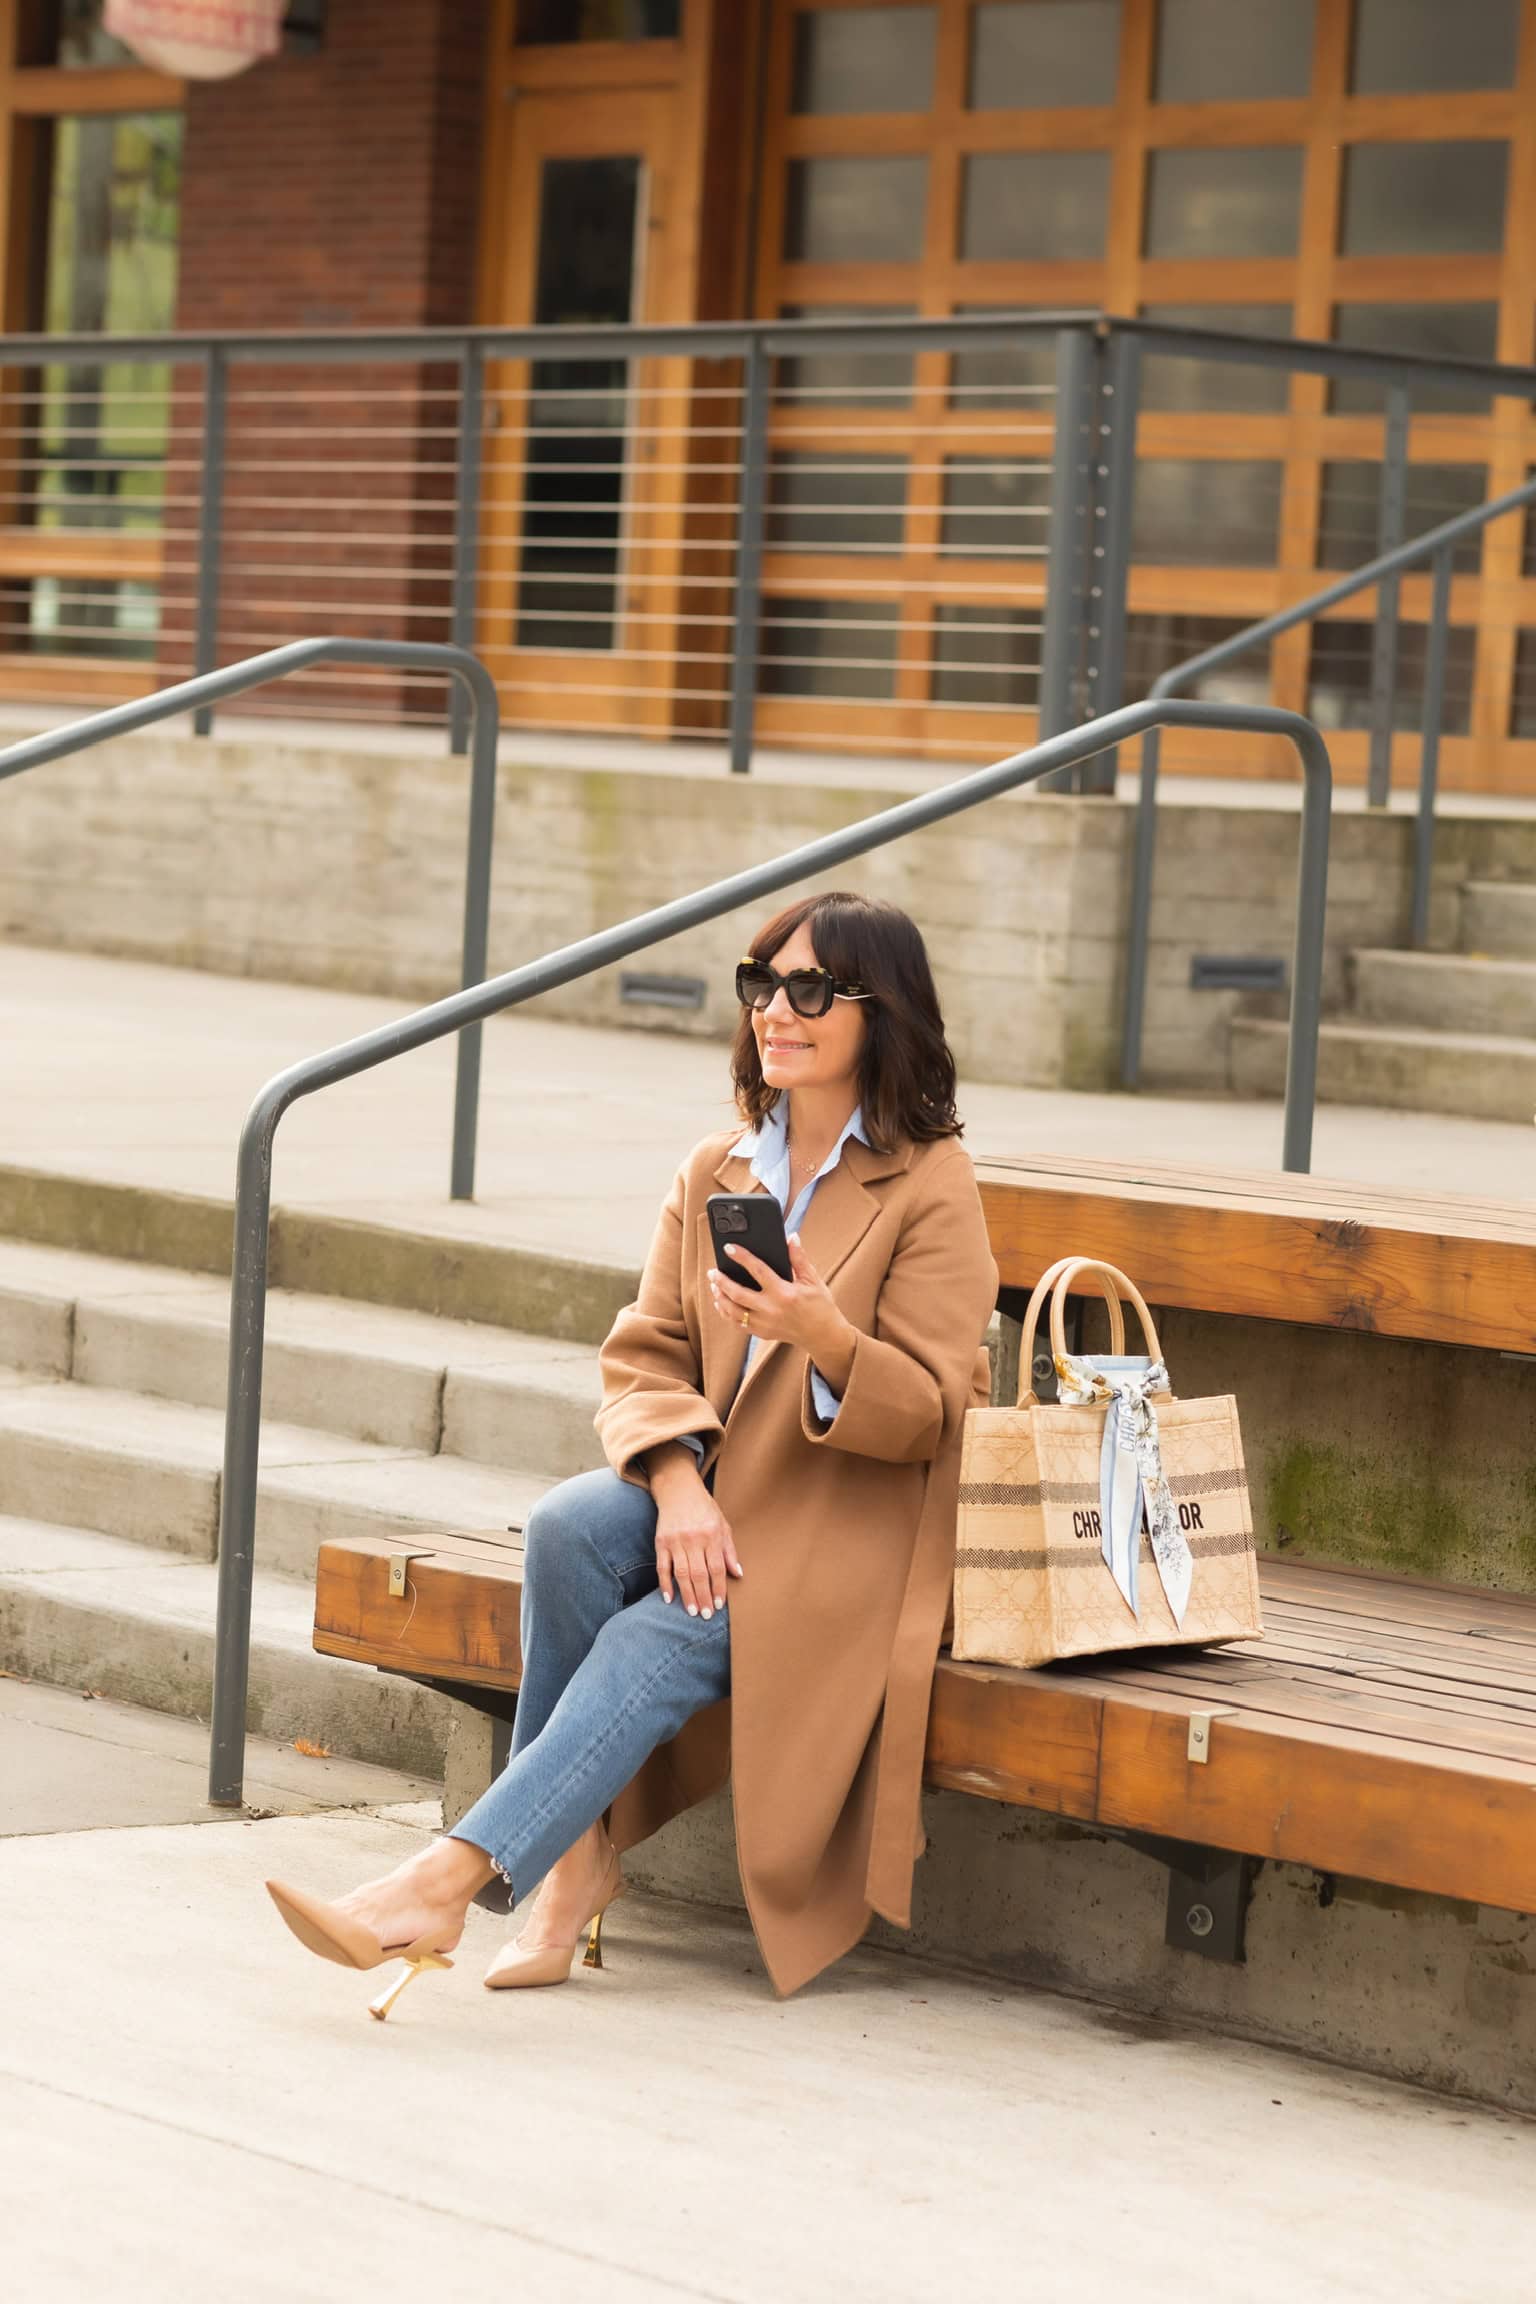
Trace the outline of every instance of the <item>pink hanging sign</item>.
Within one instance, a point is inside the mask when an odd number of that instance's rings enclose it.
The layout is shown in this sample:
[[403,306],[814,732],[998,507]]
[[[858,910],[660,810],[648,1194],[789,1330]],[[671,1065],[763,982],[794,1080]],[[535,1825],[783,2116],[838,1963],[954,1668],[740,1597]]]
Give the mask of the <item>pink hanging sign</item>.
[[280,51],[285,0],[106,0],[103,27],[151,67],[182,78],[213,80],[229,77]]

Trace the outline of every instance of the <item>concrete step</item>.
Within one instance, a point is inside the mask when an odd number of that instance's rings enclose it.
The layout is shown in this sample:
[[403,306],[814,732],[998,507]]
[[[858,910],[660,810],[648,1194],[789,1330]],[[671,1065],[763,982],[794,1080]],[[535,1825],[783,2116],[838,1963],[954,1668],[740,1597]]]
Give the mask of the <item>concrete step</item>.
[[[1407,1027],[1337,1021],[1324,1024],[1320,1035],[1318,1085],[1319,1100],[1530,1123],[1536,1110],[1536,1039],[1418,1030]],[[1281,1095],[1284,1087],[1288,1024],[1241,1016],[1232,1020],[1229,1043],[1230,1084],[1236,1094],[1252,1097]]]
[[[206,1723],[211,1716],[217,1569],[210,1563],[149,1553],[133,1542],[82,1529],[0,1516],[0,1666],[24,1676],[71,1688],[92,1688],[115,1698]],[[254,1579],[247,1724],[249,1731],[284,1741],[302,1737],[336,1754],[434,1777],[442,1776],[450,1700],[407,1680],[313,1651],[312,1606],[306,1587],[258,1569]]]
[[1461,946],[1465,952],[1536,961],[1536,882],[1468,882],[1463,892]]
[[[223,1413],[85,1384],[12,1382],[0,1389],[0,1504],[12,1515],[87,1529],[207,1561],[215,1557],[223,1442]],[[273,1422],[263,1426],[256,1541],[259,1566],[294,1578],[312,1579],[320,1542],[385,1529],[502,1529],[524,1518],[548,1480],[446,1455],[425,1455]]]
[[[601,1394],[595,1352],[584,1344],[331,1298],[275,1290],[269,1299],[263,1378],[264,1418],[428,1453],[438,1450],[560,1478],[602,1463],[592,1420]],[[0,1364],[201,1406],[223,1408],[226,1379],[228,1283],[213,1277],[0,1239]]]
[[[638,1270],[519,1245],[489,1236],[478,1208],[444,1204],[434,1221],[412,1207],[395,1220],[367,1221],[315,1209],[274,1208],[270,1231],[270,1286],[379,1305],[599,1345],[617,1313],[636,1293]],[[141,1185],[0,1164],[0,1237],[225,1277],[231,1266],[232,1202]]]
[[1430,1031],[1536,1039],[1536,961],[1411,951],[1377,950],[1356,952],[1351,958],[1353,1016],[1361,1022],[1404,1025]]

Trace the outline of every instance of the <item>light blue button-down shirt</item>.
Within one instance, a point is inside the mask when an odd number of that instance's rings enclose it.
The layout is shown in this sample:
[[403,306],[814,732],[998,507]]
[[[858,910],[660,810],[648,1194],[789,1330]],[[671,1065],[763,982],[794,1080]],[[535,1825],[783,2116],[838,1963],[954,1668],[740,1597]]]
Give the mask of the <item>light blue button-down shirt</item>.
[[[792,1182],[788,1135],[788,1101],[782,1096],[756,1130],[747,1132],[733,1148],[733,1156],[749,1158],[752,1173],[776,1199],[785,1215],[785,1233],[800,1232],[819,1183],[837,1166],[850,1136],[868,1145],[861,1106],[857,1106],[823,1163],[790,1205]],[[811,1373],[813,1404],[824,1423],[834,1420],[842,1401],[813,1366]],[[742,1373],[742,1382],[766,1340],[754,1334],[750,1339]],[[702,1442],[690,1434],[685,1441],[702,1460]]]

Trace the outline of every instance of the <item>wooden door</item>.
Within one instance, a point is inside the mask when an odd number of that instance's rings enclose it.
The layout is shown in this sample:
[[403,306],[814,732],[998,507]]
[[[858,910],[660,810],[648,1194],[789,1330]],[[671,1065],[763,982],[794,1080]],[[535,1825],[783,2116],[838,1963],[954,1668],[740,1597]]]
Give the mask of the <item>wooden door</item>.
[[[656,361],[543,360],[488,364],[484,527],[478,644],[502,691],[506,718],[514,724],[656,729],[667,724],[673,683],[678,564],[685,501],[686,363]],[[502,195],[502,276],[497,319],[514,326],[643,321],[664,311],[674,248],[673,103],[665,91],[520,90],[515,102]]]

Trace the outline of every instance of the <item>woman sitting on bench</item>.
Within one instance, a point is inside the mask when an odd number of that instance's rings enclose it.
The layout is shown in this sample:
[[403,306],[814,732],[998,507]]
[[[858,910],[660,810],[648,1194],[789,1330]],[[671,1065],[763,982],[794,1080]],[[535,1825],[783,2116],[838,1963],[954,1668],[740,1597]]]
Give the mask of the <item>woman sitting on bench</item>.
[[[522,1676],[508,1766],[458,1823],[390,1873],[329,1904],[269,1881],[283,1918],[310,1949],[349,1965],[447,1965],[471,1900],[498,1873],[519,1904],[540,1888],[524,1925],[484,1977],[492,1988],[564,1981],[589,1923],[588,1965],[600,1965],[601,1914],[623,1889],[619,1853],[731,1780],[745,1902],[772,1985],[787,1995],[860,1941],[873,1911],[909,1928],[912,1866],[924,1846],[920,1793],[930,1689],[951,1590],[959,1451],[965,1409],[988,1396],[983,1337],[998,1279],[955,1104],[955,1076],[923,940],[898,908],[839,892],[794,903],[758,932],[735,980],[743,1011],[732,1057],[739,1124],[701,1142],[682,1165],[662,1211],[636,1301],[619,1315],[600,1355],[604,1397],[596,1422],[611,1468],[564,1481],[540,1500],[527,1523],[521,1611]],[[741,1248],[734,1279],[716,1268],[707,1203],[713,1194],[771,1193],[786,1217],[790,1280]]]

